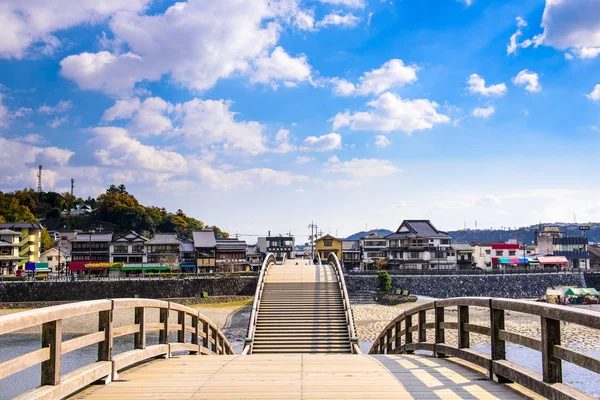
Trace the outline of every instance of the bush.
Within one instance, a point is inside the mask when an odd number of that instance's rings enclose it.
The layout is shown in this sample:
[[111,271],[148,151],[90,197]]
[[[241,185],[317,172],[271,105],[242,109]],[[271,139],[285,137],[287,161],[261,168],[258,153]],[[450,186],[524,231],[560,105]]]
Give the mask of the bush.
[[377,272],[378,278],[378,282],[379,290],[384,292],[387,293],[391,291],[392,289],[392,279],[388,271],[382,269]]

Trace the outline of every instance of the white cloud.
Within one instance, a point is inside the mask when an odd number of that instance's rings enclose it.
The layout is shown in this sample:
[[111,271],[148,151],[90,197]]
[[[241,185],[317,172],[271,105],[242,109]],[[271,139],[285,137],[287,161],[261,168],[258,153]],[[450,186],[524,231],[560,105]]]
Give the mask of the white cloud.
[[342,138],[340,134],[334,133],[331,133],[317,137],[315,136],[310,136],[305,138],[300,149],[304,151],[316,151],[320,152],[329,151],[341,148],[342,144]]
[[62,125],[68,121],[68,117],[67,116],[64,116],[60,117],[56,117],[46,125],[52,128],[56,128]]
[[263,133],[265,126],[255,121],[236,121],[236,113],[230,110],[232,102],[224,100],[201,100],[196,98],[185,103],[175,105],[176,117],[180,125],[178,129],[184,136],[186,143],[198,147],[216,144],[221,146],[223,150],[232,150],[256,155],[268,151],[266,138]]
[[334,94],[342,96],[346,96],[354,94],[361,95],[380,94],[392,88],[412,83],[418,80],[416,73],[419,69],[416,65],[405,65],[401,59],[392,59],[383,64],[381,68],[366,72],[359,78],[359,82],[355,85],[347,80],[336,78],[331,79],[330,82],[334,84]]
[[392,143],[391,142],[386,136],[382,135],[377,135],[375,138],[374,142],[376,147],[381,148],[383,148],[388,146]]
[[597,17],[600,13],[600,3],[596,0],[579,0],[575,1],[555,0],[547,0],[542,19],[542,25],[544,31],[541,37],[544,44],[560,50],[565,50],[572,49],[572,54],[584,58],[592,58],[600,55],[600,18]]
[[467,7],[470,7],[472,4],[472,0],[455,0],[462,3]]
[[297,156],[296,159],[296,163],[299,164],[305,164],[310,162],[314,160],[314,158],[306,156]]
[[41,144],[46,143],[46,139],[42,136],[38,134],[29,134],[19,138],[17,139],[25,143],[32,144]]
[[341,161],[335,156],[331,156],[325,164],[327,172],[344,174],[345,175],[352,179],[367,180],[378,177],[390,175],[402,171],[388,160],[372,159],[362,159],[354,158],[349,161]]
[[145,8],[151,0],[53,0],[37,1],[3,0],[0,9],[0,20],[2,27],[0,31],[0,57],[7,58],[23,58],[32,44],[40,43],[38,50],[43,54],[52,54],[56,48],[60,46],[60,41],[50,33],[66,29],[84,23],[95,23],[100,22],[120,11],[138,12]]
[[301,30],[310,31],[315,30],[315,20],[313,12],[310,10],[299,10],[295,13],[294,22],[294,26]]
[[569,52],[565,53],[565,59],[571,60],[575,57],[582,59],[592,59],[596,57],[600,54],[600,47],[593,48],[587,47],[581,47],[579,48],[575,48],[570,50]]
[[141,136],[150,135],[158,135],[169,131],[173,128],[171,119],[164,115],[173,110],[173,105],[158,97],[149,97],[140,103],[138,110],[134,113],[133,117],[128,125],[128,129],[132,134]]
[[516,53],[517,48],[519,47],[519,43],[517,41],[519,37],[522,33],[520,29],[518,29],[510,38],[509,44],[507,44],[507,55],[511,54]]
[[528,72],[530,71],[526,69],[519,72],[512,80],[513,84],[518,85],[526,85],[525,89],[530,92],[534,93],[539,92],[543,89],[539,83],[539,79],[538,74],[533,72]]
[[585,94],[587,95],[585,96],[594,101],[596,101],[600,100],[600,84],[597,84],[594,88],[592,92],[589,94]]
[[495,85],[485,86],[485,80],[477,74],[471,74],[467,80],[468,86],[468,90],[472,93],[476,94],[480,94],[487,97],[492,96],[497,96],[501,97],[506,93],[507,89],[504,83],[497,84]]
[[250,78],[250,83],[257,83],[270,84],[276,88],[278,81],[282,81],[287,85],[300,83],[308,81],[311,75],[311,67],[305,55],[301,55],[296,58],[290,56],[280,47],[276,47],[269,57],[261,57],[255,61],[255,70]]
[[111,20],[110,27],[115,39],[122,42],[130,52],[122,54],[101,51],[97,53],[83,53],[67,57],[61,61],[61,74],[77,83],[81,88],[99,90],[114,93],[129,92],[137,82],[146,80],[155,81],[168,74],[171,80],[185,87],[198,90],[204,90],[212,87],[218,79],[228,77],[235,73],[253,73],[252,62],[263,58],[277,43],[283,20],[291,18],[290,13],[297,12],[291,5],[265,0],[228,0],[212,1],[190,0],[173,4],[162,14],[142,15],[132,12],[119,12]]
[[490,106],[486,108],[475,108],[472,113],[472,115],[478,117],[487,118],[492,115],[494,114],[495,110],[493,106]]
[[117,100],[115,104],[103,113],[102,119],[106,121],[113,121],[117,119],[127,119],[131,118],[134,113],[137,112],[140,106],[140,101],[137,97],[132,99]]
[[367,130],[385,132],[400,131],[410,134],[415,131],[430,129],[436,124],[450,122],[450,118],[437,112],[438,104],[426,99],[404,100],[399,96],[388,92],[386,92],[377,99],[366,104],[372,109],[365,112],[357,112],[352,114],[348,111],[336,115],[333,120],[333,129],[335,130],[340,127],[348,126],[353,130]]
[[61,100],[53,107],[49,106],[45,105],[45,104],[38,109],[38,113],[39,112],[47,114],[64,113],[68,111],[72,106],[72,101],[67,101]]
[[323,17],[323,19],[316,24],[316,28],[325,28],[329,26],[338,26],[346,28],[351,28],[356,26],[360,20],[360,18],[350,13],[344,15],[334,12]]
[[521,28],[522,27],[526,27],[527,25],[527,23],[522,17],[518,16],[516,18],[517,23],[517,27]]
[[291,132],[286,129],[280,129],[275,136],[275,143],[276,147],[272,151],[276,153],[282,153],[282,154],[294,151],[296,150],[296,146],[291,143],[290,136]]
[[318,0],[322,3],[330,4],[335,5],[341,5],[353,8],[364,8],[365,6],[365,0]]
[[4,105],[2,100],[3,96],[1,92],[0,94],[0,128],[5,128],[9,126],[9,112],[8,108]]

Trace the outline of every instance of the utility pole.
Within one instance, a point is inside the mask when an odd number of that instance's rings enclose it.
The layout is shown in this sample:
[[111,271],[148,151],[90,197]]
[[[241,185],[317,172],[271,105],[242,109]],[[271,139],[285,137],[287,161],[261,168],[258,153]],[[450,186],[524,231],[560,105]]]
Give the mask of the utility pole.
[[313,220],[309,226],[308,226],[311,230],[311,234],[309,237],[309,239],[311,247],[311,258],[314,257],[314,233],[316,233],[317,225],[316,225]]
[[42,192],[42,165],[39,165],[39,171],[37,175],[38,179],[38,186],[37,190],[38,192]]
[[75,181],[72,177],[71,180],[71,188],[70,193],[72,197],[74,193],[74,186],[75,188],[74,183]]

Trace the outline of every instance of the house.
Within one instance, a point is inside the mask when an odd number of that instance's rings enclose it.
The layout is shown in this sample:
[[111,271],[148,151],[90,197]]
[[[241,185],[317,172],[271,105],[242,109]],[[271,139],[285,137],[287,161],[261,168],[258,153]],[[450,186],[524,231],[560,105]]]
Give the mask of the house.
[[48,264],[48,268],[52,271],[57,272],[62,272],[71,259],[71,257],[68,249],[64,248],[59,249],[55,247],[47,250],[40,255],[40,262]]
[[38,262],[39,260],[41,244],[41,237],[42,227],[39,223],[31,222],[19,222],[15,223],[0,223],[0,230],[7,229],[19,233],[19,257],[22,259],[17,261],[17,267],[23,270],[26,262]]
[[365,264],[368,265],[373,266],[377,260],[387,260],[388,255],[387,252],[387,240],[384,238],[379,236],[375,233],[372,233],[367,236],[360,239],[360,246],[362,249],[362,258]]
[[181,262],[180,264],[182,272],[197,272],[195,250],[193,241],[189,240],[182,240],[180,246],[180,258]]
[[195,251],[196,263],[199,272],[214,272],[216,265],[216,239],[214,231],[210,230],[206,230],[202,231],[193,231],[193,239]]
[[8,229],[0,229],[0,275],[13,274],[19,263],[26,260],[28,258],[19,256],[20,244],[20,239],[21,233]]
[[492,243],[473,243],[470,245],[474,248],[473,257],[473,262],[477,267],[484,268],[492,268]]
[[92,232],[90,233],[78,233],[77,237],[71,241],[71,260],[68,267],[69,271],[79,273],[85,271],[97,273],[101,271],[105,271],[105,268],[101,268],[85,267],[89,264],[103,264],[110,262],[110,244],[113,238],[113,234],[109,232],[96,233]]
[[453,243],[451,247],[456,252],[457,268],[460,270],[469,270],[472,268],[474,260],[473,256],[475,249],[467,243]]
[[216,250],[215,254],[216,258],[216,265],[219,272],[235,272],[246,271],[247,262],[246,258],[247,254],[246,252],[247,246],[246,242],[233,238],[223,238],[219,239],[216,239]]
[[388,243],[387,253],[388,255],[390,268],[423,269],[456,269],[456,252],[452,249],[450,236],[445,232],[437,230],[429,220],[404,220],[395,233],[393,233],[385,237]]
[[262,254],[259,250],[259,248],[257,244],[253,245],[247,245],[246,254],[246,260],[252,271],[259,271],[262,265],[264,258]]
[[564,256],[569,262],[569,267],[577,269],[588,269],[588,240],[586,236],[563,236],[561,237],[553,237],[554,256]]
[[341,262],[343,267],[347,270],[351,270],[355,268],[359,268],[361,264],[361,257],[360,240],[342,240],[342,257]]
[[600,245],[596,244],[594,245],[588,245],[589,261],[590,265],[590,269],[595,270],[599,270],[600,268]]
[[137,263],[147,263],[147,255],[145,249],[145,245],[148,239],[139,234],[134,231],[130,231],[129,233],[121,235],[110,243],[110,262]]
[[492,244],[492,266],[495,268],[503,267],[502,268],[513,266],[523,265],[527,263],[526,259],[523,258],[521,252],[520,253],[521,245],[512,239],[507,243],[496,243]]
[[336,255],[340,260],[342,256],[342,240],[339,239],[328,234],[316,240],[315,245],[315,250],[319,255],[322,262],[326,262],[328,255],[332,253]]
[[94,211],[89,205],[85,204],[79,204],[74,207],[76,208],[71,209],[68,211],[63,211],[62,213],[63,215],[80,216],[88,215],[90,214]]
[[270,236],[265,237],[258,237],[258,243],[259,249],[263,254],[272,253],[276,256],[276,261],[281,261],[285,258],[287,259],[291,259],[295,258],[295,240],[294,236],[289,235],[285,236]]
[[145,244],[145,250],[147,254],[147,262],[158,264],[172,268],[179,268],[181,260],[180,259],[180,250],[181,240],[178,238],[176,233],[158,233],[153,238],[146,241]]

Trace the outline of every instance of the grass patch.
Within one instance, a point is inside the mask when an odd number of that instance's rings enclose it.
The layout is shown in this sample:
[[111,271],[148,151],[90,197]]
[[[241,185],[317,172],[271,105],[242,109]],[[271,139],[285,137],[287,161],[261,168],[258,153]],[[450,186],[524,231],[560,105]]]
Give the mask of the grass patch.
[[192,308],[213,308],[217,309],[222,308],[231,308],[238,307],[240,308],[252,304],[253,299],[247,299],[245,300],[241,300],[229,302],[213,303],[203,303],[191,305]]

